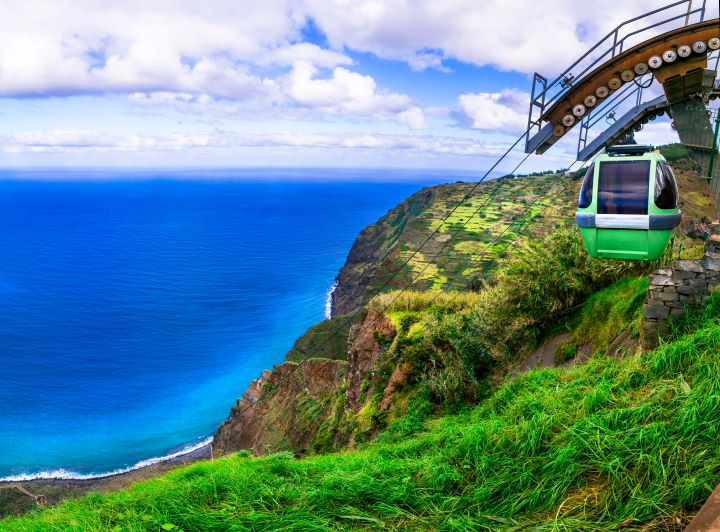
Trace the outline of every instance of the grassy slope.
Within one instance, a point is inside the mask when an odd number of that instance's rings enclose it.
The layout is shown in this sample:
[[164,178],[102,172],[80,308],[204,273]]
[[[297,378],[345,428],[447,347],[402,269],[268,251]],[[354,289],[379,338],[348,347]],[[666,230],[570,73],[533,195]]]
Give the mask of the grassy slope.
[[568,370],[534,370],[501,387],[486,401],[466,413],[430,421],[418,435],[407,434],[413,423],[407,418],[364,450],[297,459],[285,454],[256,459],[242,454],[186,467],[120,492],[83,498],[27,517],[0,521],[0,530],[163,530],[247,530],[378,529],[499,529],[538,525],[539,529],[608,530],[619,526],[631,529],[678,528],[699,508],[720,477],[720,295],[716,295],[708,307],[688,320],[685,334],[678,332],[675,340],[648,354],[631,356],[619,361],[596,355],[589,364]]

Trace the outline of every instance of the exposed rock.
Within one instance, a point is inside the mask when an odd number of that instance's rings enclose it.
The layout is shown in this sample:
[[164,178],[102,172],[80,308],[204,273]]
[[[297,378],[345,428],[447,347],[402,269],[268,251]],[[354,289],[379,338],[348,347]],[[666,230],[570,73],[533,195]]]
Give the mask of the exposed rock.
[[654,301],[674,301],[677,297],[674,291],[673,292],[669,292],[661,291],[663,292],[654,291],[650,293],[650,299]]
[[347,396],[346,408],[357,412],[361,405],[360,397],[362,384],[382,354],[382,346],[376,341],[376,337],[384,336],[389,343],[395,336],[396,331],[392,323],[384,314],[370,310],[361,325],[356,326],[351,330],[350,335],[348,354]]
[[688,271],[677,270],[673,273],[672,280],[673,282],[682,281],[688,279],[694,279],[698,276],[696,273]]
[[649,275],[649,281],[650,285],[659,286],[674,286],[673,280],[671,276],[660,275],[656,273],[655,275]]
[[714,253],[712,254],[707,254],[703,260],[703,264],[706,269],[716,271],[720,271],[720,257],[716,258]]
[[232,409],[230,417],[219,427],[214,436],[214,450],[227,453],[245,449],[258,454],[288,450],[300,455],[309,450],[320,425],[330,414],[339,389],[343,383],[347,364],[343,361],[320,359],[310,359],[299,363],[288,362],[275,366],[272,371],[266,371],[251,384]]
[[380,411],[386,411],[390,406],[394,393],[400,390],[405,384],[407,373],[410,368],[410,364],[406,362],[398,365],[391,376],[384,390],[379,406]]
[[669,308],[664,306],[656,305],[645,305],[643,315],[646,318],[656,318],[654,319],[663,318],[669,316]]

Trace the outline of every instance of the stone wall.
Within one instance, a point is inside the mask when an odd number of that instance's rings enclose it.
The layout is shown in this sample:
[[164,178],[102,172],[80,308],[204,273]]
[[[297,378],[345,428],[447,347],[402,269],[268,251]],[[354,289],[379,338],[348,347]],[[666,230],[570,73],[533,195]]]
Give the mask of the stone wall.
[[710,293],[720,289],[720,223],[716,221],[710,225],[710,232],[706,245],[704,258],[700,260],[678,260],[669,267],[656,270],[649,277],[649,287],[646,303],[644,307],[643,336],[643,344],[645,348],[652,348],[658,345],[658,340],[670,331],[670,319],[676,319],[684,315],[686,306],[701,303]]

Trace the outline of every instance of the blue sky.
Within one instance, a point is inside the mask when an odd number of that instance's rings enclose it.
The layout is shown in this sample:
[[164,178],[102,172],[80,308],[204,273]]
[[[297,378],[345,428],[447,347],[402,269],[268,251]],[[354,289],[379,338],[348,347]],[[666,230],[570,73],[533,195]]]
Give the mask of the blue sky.
[[[658,6],[652,0],[599,0],[578,5],[570,0],[534,2],[527,0],[370,0],[158,1],[121,0],[111,3],[94,0],[0,0],[0,166],[300,166],[452,168],[474,170],[489,165],[524,129],[531,76],[536,71],[553,76],[619,22]],[[573,160],[574,137],[529,165],[534,168],[556,168]],[[647,128],[654,140],[670,141],[675,138],[667,123],[659,122]]]

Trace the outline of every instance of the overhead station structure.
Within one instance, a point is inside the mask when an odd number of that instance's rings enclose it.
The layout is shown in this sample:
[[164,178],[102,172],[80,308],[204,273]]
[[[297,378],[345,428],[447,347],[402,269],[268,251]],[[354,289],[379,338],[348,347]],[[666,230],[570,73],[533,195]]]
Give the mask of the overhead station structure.
[[533,80],[525,152],[542,154],[578,125],[577,160],[587,161],[608,145],[621,143],[646,123],[663,114],[668,114],[682,144],[686,146],[711,183],[716,206],[720,216],[720,165],[718,153],[718,132],[720,120],[714,101],[720,97],[720,80],[717,75],[720,58],[720,18],[706,19],[706,1],[697,2],[694,9],[692,0],[682,0],[629,20],[619,25],[572,65],[552,81],[536,72]]

